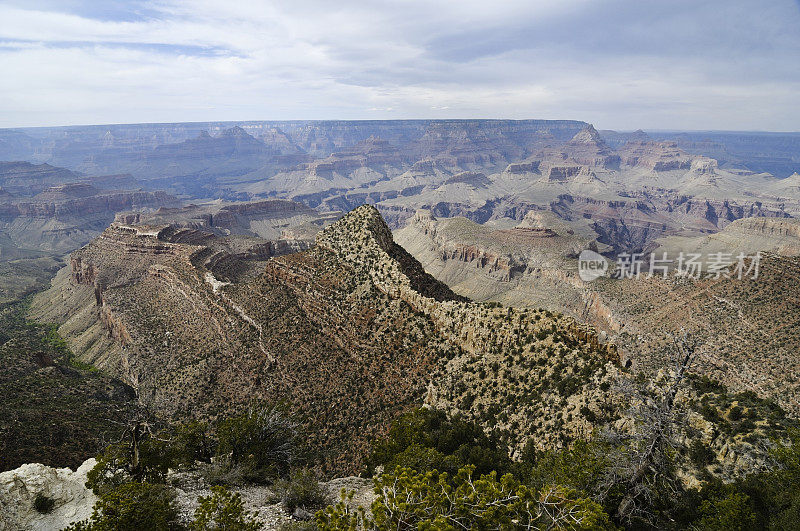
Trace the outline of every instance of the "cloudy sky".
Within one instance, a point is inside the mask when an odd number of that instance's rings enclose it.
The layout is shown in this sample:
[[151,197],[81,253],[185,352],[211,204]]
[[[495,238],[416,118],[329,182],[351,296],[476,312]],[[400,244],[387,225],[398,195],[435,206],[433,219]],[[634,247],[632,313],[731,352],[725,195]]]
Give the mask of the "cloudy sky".
[[709,129],[799,131],[800,127],[800,0],[287,0],[126,0],[0,1],[0,127],[105,123],[267,119],[519,118],[582,119],[605,129]]

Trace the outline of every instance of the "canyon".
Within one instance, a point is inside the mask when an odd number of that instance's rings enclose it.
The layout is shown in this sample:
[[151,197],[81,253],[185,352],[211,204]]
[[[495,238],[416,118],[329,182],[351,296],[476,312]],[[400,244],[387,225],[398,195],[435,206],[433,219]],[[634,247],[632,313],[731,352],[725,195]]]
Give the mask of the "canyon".
[[[590,230],[603,252],[650,252],[659,238],[667,236],[700,236],[719,230],[732,221],[748,217],[794,217],[800,212],[800,188],[789,170],[768,174],[757,162],[765,157],[736,150],[745,144],[734,135],[712,135],[716,148],[706,152],[690,141],[698,135],[600,132],[586,122],[557,120],[402,120],[394,121],[312,121],[169,124],[51,128],[1,131],[0,158],[14,157],[61,166],[68,169],[49,168],[104,182],[95,175],[123,176],[150,193],[168,193],[189,202],[283,199],[301,202],[321,212],[348,211],[362,204],[376,204],[392,229],[399,229],[420,209],[428,209],[437,217],[463,216],[479,223],[521,221],[529,210],[551,210],[581,233]],[[763,153],[781,153],[795,144],[793,135],[758,137]],[[15,193],[9,184],[1,185],[4,194]],[[789,156],[786,168],[797,170]]]
[[[670,255],[669,273],[649,275],[647,256],[640,275],[634,278],[602,278],[584,282],[578,274],[578,254],[584,249],[597,249],[596,241],[582,238],[552,213],[531,213],[515,229],[497,230],[460,218],[437,219],[427,211],[420,211],[396,235],[397,241],[408,248],[435,277],[448,283],[456,293],[481,301],[498,302],[515,307],[544,308],[566,314],[590,324],[617,341],[625,361],[639,371],[650,373],[670,362],[663,352],[664,338],[690,333],[701,340],[696,370],[712,376],[737,391],[751,391],[770,398],[795,415],[800,412],[799,391],[796,384],[800,369],[790,350],[796,341],[799,290],[794,279],[800,263],[800,223],[794,218],[755,217],[736,220],[718,232],[706,236],[686,238],[673,236],[657,241],[654,256]],[[717,252],[730,257],[724,275],[694,279],[676,274],[678,253],[697,253],[706,261]],[[737,276],[733,271],[737,252],[753,258],[760,252],[757,278]],[[540,235],[549,230],[548,237],[537,236],[514,240],[504,234],[521,230],[533,221]]]
[[[567,447],[571,441],[587,437],[597,423],[624,422],[624,399],[615,391],[617,383],[632,377],[624,342],[570,317],[544,309],[516,308],[471,301],[434,278],[399,244],[376,208],[363,205],[320,229],[311,241],[266,240],[247,235],[219,234],[213,225],[184,227],[185,208],[174,224],[157,225],[124,215],[90,244],[75,252],[48,289],[34,298],[29,316],[58,325],[58,332],[80,359],[134,388],[139,403],[166,418],[216,419],[257,399],[283,400],[299,418],[324,475],[351,474],[360,470],[369,451],[369,442],[384,433],[393,419],[410,408],[427,405],[476,422],[503,443],[517,457],[534,440],[538,451]],[[445,258],[486,268],[488,277],[503,284],[546,263],[521,270],[516,267],[528,254],[504,262],[488,242],[499,241],[503,247],[547,241],[546,255],[568,260],[584,244],[559,226],[547,227],[548,217],[528,215],[520,227],[477,235],[471,247],[452,248]],[[718,432],[696,411],[691,418],[720,457],[711,473],[730,478],[765,456],[747,435]],[[287,212],[307,212],[305,206],[276,200],[270,205],[281,225]],[[417,219],[439,238],[446,238],[451,229],[438,230],[435,219],[420,213]],[[779,419],[754,428],[759,434],[782,428]],[[659,374],[666,364],[663,358],[652,369]],[[687,478],[699,472],[685,462]],[[693,390],[681,400],[694,404]],[[688,444],[697,435],[683,434]]]
[[[699,344],[692,375],[721,382],[733,393],[752,393],[752,413],[765,419],[746,431],[729,433],[699,409],[700,397],[724,409],[730,398],[695,381],[680,395],[697,432],[680,434],[687,446],[699,436],[715,456],[704,471],[727,480],[766,458],[754,440],[780,431],[800,410],[799,366],[795,360],[800,242],[800,175],[778,176],[747,167],[747,155],[719,157],[683,137],[599,131],[586,122],[535,120],[389,121],[385,122],[280,122],[107,126],[1,133],[0,155],[27,161],[0,163],[0,273],[16,282],[0,289],[3,304],[15,304],[37,291],[24,314],[61,337],[79,365],[101,372],[102,380],[66,372],[78,389],[127,388],[131,393],[101,399],[96,408],[143,406],[163,419],[219,420],[260,399],[288,403],[301,421],[320,474],[329,476],[361,472],[370,447],[400,414],[423,405],[472,421],[501,442],[512,456],[565,448],[602,425],[631,425],[617,387],[639,375],[661,382],[674,362],[671,338],[687,333]],[[694,279],[677,274],[679,253],[760,254],[760,278],[740,280],[733,275]],[[580,279],[577,257],[589,249],[615,273],[619,256],[671,256],[664,278],[643,268],[641,278]],[[31,381],[55,377],[67,358],[53,364],[28,360]],[[687,484],[700,481],[705,473],[686,460],[679,466]],[[69,465],[86,449],[76,449]]]
[[140,188],[126,188],[137,183],[130,175],[112,175],[89,178],[71,171],[44,164],[37,165],[25,162],[2,162],[0,166],[0,261],[46,254],[64,254],[88,242],[108,226],[117,212],[133,210],[153,210],[165,206],[177,206],[180,201],[162,191],[145,191]]
[[[40,320],[61,322],[59,331],[83,360],[120,378],[135,388],[140,401],[167,416],[209,416],[213,417],[254,397],[286,398],[310,421],[309,439],[325,456],[326,470],[353,471],[363,459],[366,441],[386,427],[389,420],[413,404],[420,404],[428,391],[429,374],[454,354],[478,351],[504,339],[497,332],[492,316],[500,312],[472,304],[429,276],[409,254],[393,242],[391,233],[374,207],[361,207],[318,233],[314,244],[304,251],[276,256],[254,269],[241,254],[232,254],[234,236],[220,237],[200,229],[114,224],[90,245],[73,254],[70,266],[59,274],[51,289],[36,298],[31,311]],[[531,324],[570,337],[580,352],[594,353],[601,365],[614,358],[613,348],[576,339],[592,335],[573,321],[550,318]]]

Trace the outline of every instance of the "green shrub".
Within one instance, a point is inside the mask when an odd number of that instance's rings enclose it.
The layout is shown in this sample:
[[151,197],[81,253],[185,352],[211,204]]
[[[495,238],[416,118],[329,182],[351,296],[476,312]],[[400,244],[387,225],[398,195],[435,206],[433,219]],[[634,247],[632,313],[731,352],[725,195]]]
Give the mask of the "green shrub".
[[39,492],[34,499],[34,507],[36,511],[42,514],[46,514],[50,512],[53,508],[55,504],[55,500]]
[[191,421],[179,425],[175,428],[169,443],[169,450],[171,455],[171,459],[174,465],[193,465],[196,461],[209,462],[213,453],[213,447],[207,423],[198,421]]
[[609,446],[599,441],[591,441],[577,440],[570,448],[559,450],[554,450],[537,453],[533,450],[528,448],[534,444],[530,441],[523,452],[523,465],[530,465],[527,483],[535,488],[542,488],[548,485],[556,484],[571,488],[586,494],[596,492],[598,483],[602,481],[608,464]]
[[318,511],[315,515],[316,528],[325,531],[359,531],[374,528],[374,522],[371,517],[363,507],[353,508],[352,499],[354,493],[342,489],[339,500],[335,506],[329,506],[322,510]]
[[689,448],[689,458],[696,467],[701,469],[712,463],[716,456],[713,450],[706,445],[699,439],[695,439],[691,444]]
[[719,413],[716,407],[715,407],[706,400],[703,400],[699,409],[699,411],[703,416],[707,420],[711,422],[719,422],[720,418]]
[[393,469],[398,466],[421,470],[429,470],[434,468],[454,474],[461,467],[468,464],[475,466],[478,473],[487,473],[493,470],[503,472],[509,469],[510,461],[506,452],[497,438],[487,436],[479,425],[456,418],[449,420],[444,412],[420,408],[403,415],[393,422],[385,438],[375,444],[367,460],[367,474],[373,475],[376,467],[381,465],[388,469]]
[[91,488],[97,495],[101,495],[103,491],[115,488],[130,481],[157,483],[163,483],[167,472],[172,464],[169,451],[165,443],[153,438],[148,438],[141,441],[138,446],[138,455],[134,460],[134,452],[129,444],[119,443],[110,445],[98,456],[96,465],[87,475],[87,487]]
[[251,481],[265,481],[272,477],[287,475],[295,456],[295,439],[297,432],[295,423],[289,419],[285,413],[275,406],[253,406],[245,414],[222,421],[219,426],[217,433],[219,440],[218,455],[229,456],[231,465],[235,466],[244,464],[252,466],[256,474]]
[[593,423],[597,421],[597,416],[594,411],[584,405],[580,409],[580,413],[585,417],[588,422]]
[[201,467],[200,472],[207,483],[211,485],[236,486],[242,486],[248,483],[254,482],[263,482],[264,477],[261,471],[256,468],[255,464],[251,461],[246,461],[237,465],[232,464],[229,457],[219,457],[212,462]]
[[461,468],[454,477],[435,471],[421,473],[408,469],[397,468],[391,473],[382,475],[375,480],[378,497],[372,505],[370,515],[350,511],[343,501],[316,514],[317,526],[322,529],[354,529],[359,525],[366,529],[547,529],[567,525],[574,529],[613,529],[607,515],[598,504],[586,498],[579,497],[574,490],[552,485],[536,491],[520,483],[509,473],[498,479],[496,472],[473,479],[474,465]]
[[328,497],[326,492],[320,485],[313,471],[306,469],[301,469],[293,472],[291,476],[290,480],[280,480],[275,482],[273,489],[278,498],[288,511],[292,514],[298,507],[312,513],[317,509],[324,507],[329,503]]
[[164,531],[178,528],[177,519],[177,511],[174,504],[174,492],[162,485],[156,485],[148,483],[128,482],[104,491],[95,505],[91,519],[68,526],[67,531],[139,531],[143,530]]
[[435,469],[449,471],[458,469],[463,463],[456,457],[452,455],[445,455],[433,448],[426,447],[416,443],[413,443],[402,451],[394,456],[386,466],[386,468],[392,469],[397,466],[411,468],[417,470],[430,470]]
[[756,518],[749,505],[749,498],[743,493],[732,493],[724,497],[703,501],[700,510],[702,516],[697,525],[698,529],[706,531],[748,531],[756,527]]
[[724,385],[717,381],[712,379],[705,375],[700,375],[698,376],[692,375],[689,380],[693,386],[700,394],[709,393],[717,393],[724,396],[727,394],[727,390]]
[[240,494],[231,492],[223,486],[211,486],[212,495],[199,498],[199,505],[195,512],[194,519],[189,528],[194,531],[224,530],[229,531],[257,531],[262,527],[255,519],[253,514],[245,511]]

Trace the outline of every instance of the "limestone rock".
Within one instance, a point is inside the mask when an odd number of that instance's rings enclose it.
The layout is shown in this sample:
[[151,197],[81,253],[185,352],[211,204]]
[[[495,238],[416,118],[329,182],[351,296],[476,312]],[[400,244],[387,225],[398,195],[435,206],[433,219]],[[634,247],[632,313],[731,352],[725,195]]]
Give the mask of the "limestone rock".
[[[47,531],[64,528],[72,523],[89,517],[97,497],[85,485],[88,472],[96,465],[96,460],[92,458],[85,461],[75,472],[68,468],[54,468],[36,463],[23,465],[16,469],[0,473],[0,531],[13,531],[24,529]],[[46,514],[39,513],[33,505],[38,495],[46,496],[54,501],[53,509]]]

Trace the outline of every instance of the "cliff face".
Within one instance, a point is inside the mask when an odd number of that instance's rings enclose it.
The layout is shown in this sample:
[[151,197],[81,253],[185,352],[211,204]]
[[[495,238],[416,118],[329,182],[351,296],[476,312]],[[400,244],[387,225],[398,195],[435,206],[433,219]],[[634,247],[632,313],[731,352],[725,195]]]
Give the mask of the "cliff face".
[[778,203],[766,204],[759,201],[737,201],[702,199],[657,193],[642,193],[618,200],[601,200],[580,195],[562,194],[549,207],[562,218],[571,221],[583,218],[590,220],[598,241],[611,247],[618,252],[647,252],[655,247],[655,240],[666,235],[682,233],[697,234],[716,232],[734,221],[745,218],[790,218],[789,214]]
[[[448,234],[428,211],[418,211],[410,222],[423,237],[428,238],[437,246],[440,257],[443,261],[454,260],[462,262],[466,265],[483,271],[501,281],[510,281],[513,272],[523,272],[526,266],[524,262],[517,260],[509,253],[502,252],[499,247],[491,248],[480,242],[461,242],[450,239]],[[419,236],[409,234],[400,238],[408,244],[412,245],[411,239]],[[550,235],[542,235],[546,237]]]
[[675,142],[653,142],[645,140],[631,140],[619,149],[621,161],[628,166],[641,167],[657,172],[690,169],[692,157],[680,150]]
[[35,201],[19,201],[11,203],[0,204],[0,215],[3,221],[12,221],[15,217],[50,218],[60,221],[73,221],[85,217],[100,215],[113,216],[116,212],[145,208],[155,208],[177,204],[177,200],[163,192],[143,192],[128,192],[106,193],[87,197],[73,198],[57,201],[50,201],[45,198]]
[[[0,163],[0,186],[14,192],[0,193],[0,234],[7,237],[15,248],[60,253],[68,252],[88,242],[107,226],[118,212],[141,209],[148,210],[178,205],[177,199],[163,192],[136,191],[112,191],[100,189],[109,182],[125,183],[116,176],[89,179],[62,168],[24,163]],[[4,245],[0,245],[0,259],[3,254]],[[15,253],[5,249],[7,256]]]
[[0,187],[17,191],[22,190],[30,191],[34,194],[49,186],[67,182],[79,180],[80,176],[74,172],[64,168],[55,167],[48,164],[33,164],[19,160],[18,162],[0,162]]
[[259,237],[272,241],[280,240],[307,239],[313,240],[314,234],[339,217],[339,212],[321,214],[301,203],[283,200],[263,200],[253,202],[231,203],[218,201],[175,208],[162,208],[156,211],[146,212],[125,212],[117,215],[115,220],[123,224],[160,226],[167,225],[176,229],[189,229],[200,232],[186,232],[183,237],[202,234],[219,236],[238,235]]
[[531,210],[515,228],[496,231],[461,218],[439,219],[427,211],[418,211],[405,227],[394,232],[396,239],[414,255],[429,272],[452,287],[459,294],[484,301],[499,301],[513,306],[540,308],[567,313],[606,331],[618,330],[619,325],[613,313],[577,274],[577,257],[583,249],[597,249],[595,241],[578,236],[551,212]]

